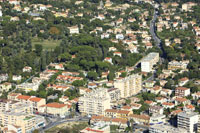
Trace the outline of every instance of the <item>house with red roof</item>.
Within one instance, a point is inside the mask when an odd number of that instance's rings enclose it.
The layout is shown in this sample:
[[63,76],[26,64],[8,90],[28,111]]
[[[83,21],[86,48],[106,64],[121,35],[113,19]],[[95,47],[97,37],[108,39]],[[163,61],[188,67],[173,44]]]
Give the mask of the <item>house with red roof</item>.
[[121,57],[122,55],[122,53],[120,52],[114,52],[113,54],[114,56],[118,56]]
[[190,88],[182,87],[177,87],[175,90],[175,96],[184,97],[190,95]]
[[163,103],[162,104],[162,105],[165,109],[170,108],[170,109],[175,107],[175,104],[170,102],[165,102]]
[[178,82],[179,86],[183,86],[190,80],[186,77],[179,79],[179,84]]
[[107,57],[103,60],[106,62],[108,62],[112,64],[112,58],[108,57]]
[[33,111],[37,113],[39,110],[40,106],[44,105],[45,103],[46,105],[46,99],[42,98],[35,97],[31,97],[29,100],[31,103],[33,107]]

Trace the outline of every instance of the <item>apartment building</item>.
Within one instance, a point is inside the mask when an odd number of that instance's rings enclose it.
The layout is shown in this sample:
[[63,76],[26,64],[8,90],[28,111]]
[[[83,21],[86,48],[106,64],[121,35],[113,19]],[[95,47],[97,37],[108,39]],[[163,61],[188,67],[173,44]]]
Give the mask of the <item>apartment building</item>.
[[181,69],[186,70],[187,68],[188,63],[189,65],[189,61],[187,60],[183,61],[178,61],[180,62],[176,61],[172,61],[168,63],[168,69],[170,70],[174,70]]
[[160,106],[156,105],[152,106],[150,106],[149,109],[149,114],[163,114],[164,110],[164,108]]
[[142,59],[141,64],[141,71],[144,72],[152,72],[153,70],[153,65],[155,65],[159,60],[159,53],[153,52],[151,53],[150,53],[145,57]]
[[184,97],[190,95],[190,88],[182,87],[177,87],[175,90],[175,96]]
[[48,103],[46,106],[46,110],[47,108],[46,112],[49,114],[57,115],[58,116],[62,116],[60,117],[64,116],[69,115],[70,110],[71,106],[66,104],[54,103]]
[[19,101],[3,99],[0,99],[0,125],[2,125],[3,129],[1,130],[8,130],[6,131],[12,130],[16,131],[20,133],[24,133],[33,131],[35,129],[45,126],[45,120],[43,117],[39,116],[33,114],[33,109],[32,104],[27,103],[23,103]]
[[41,106],[46,104],[46,99],[33,96],[22,95],[19,93],[12,93],[8,95],[8,99],[18,101],[22,103],[24,103],[31,104],[33,108],[34,113],[35,112],[39,112],[38,111],[40,107]]
[[149,133],[187,133],[187,131],[185,129],[181,128],[176,128],[172,126],[168,125],[161,124],[157,124],[155,125],[151,125],[149,129]]
[[78,106],[79,110],[82,114],[93,115],[103,115],[105,110],[110,108],[110,104],[111,100],[106,88],[99,88],[95,89],[90,92],[85,94],[81,97],[79,99]]
[[139,115],[135,114],[130,114],[129,116],[129,120],[131,120],[131,119],[135,121],[135,123],[147,125],[149,125],[150,119],[151,118],[147,115],[142,115],[144,114]]
[[117,118],[128,119],[128,117],[131,113],[132,114],[134,113],[132,111],[124,110],[109,109],[106,109],[104,115],[106,117],[113,118]]
[[180,112],[177,116],[179,117],[177,117],[178,125],[179,128],[183,128],[187,130],[188,133],[193,133],[197,132],[197,129],[199,120],[199,116],[198,112],[190,112],[192,111],[187,112],[183,111],[184,112]]
[[5,99],[0,99],[0,112],[9,111],[22,112],[31,114],[33,113],[33,109],[31,105],[30,104],[22,103],[18,101],[9,100]]
[[142,88],[142,76],[138,74],[135,74],[131,75],[127,77],[123,78],[119,78],[114,81],[114,88],[119,88],[121,93],[121,98],[126,98],[136,94],[140,92]]
[[3,125],[3,130],[7,130],[12,125],[18,129],[19,131],[19,133],[26,133],[31,132],[35,129],[37,129],[41,127],[45,126],[45,119],[43,117],[34,115],[33,114],[29,114],[21,112],[16,112],[12,111],[10,112],[0,112],[0,124]]
[[120,89],[116,88],[110,88],[112,89],[108,89],[108,93],[110,97],[112,103],[113,102],[119,100],[121,97]]
[[39,109],[39,107],[45,104],[46,104],[46,99],[43,98],[33,97],[29,99],[30,102],[33,108],[33,111],[37,113]]

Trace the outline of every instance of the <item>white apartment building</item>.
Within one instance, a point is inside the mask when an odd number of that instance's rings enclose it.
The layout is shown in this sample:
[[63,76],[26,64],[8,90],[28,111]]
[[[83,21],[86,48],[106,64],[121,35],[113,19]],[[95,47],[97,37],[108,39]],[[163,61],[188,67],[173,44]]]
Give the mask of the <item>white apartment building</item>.
[[80,97],[79,100],[78,104],[79,110],[81,113],[89,115],[103,115],[105,110],[108,109],[110,109],[110,104],[111,100],[106,88],[97,88],[99,89],[95,89],[88,93],[84,94],[84,96]]
[[152,68],[153,70],[153,65],[155,65],[159,60],[159,53],[153,52],[151,53],[150,53],[145,57],[142,59],[141,64],[141,71],[144,72],[149,72],[153,71]]
[[120,89],[116,88],[110,88],[112,89],[108,89],[108,93],[110,97],[112,103],[113,102],[119,100],[121,97]]
[[178,123],[178,127],[181,128],[182,128],[186,129],[188,133],[193,133],[197,132],[198,120],[199,122],[199,116],[198,112],[184,112],[186,111],[179,113],[177,119]]
[[154,125],[150,126],[149,131],[149,133],[187,133],[187,130],[180,128],[176,128],[172,126],[168,125],[160,124],[156,124],[158,125]]
[[0,125],[2,125],[3,129],[2,127],[3,132],[10,132],[13,130],[18,132],[16,133],[24,133],[31,132],[35,129],[45,126],[45,121],[44,117],[35,115],[33,113],[33,106],[30,104],[26,103],[22,103],[18,101],[2,99],[0,99]]
[[136,94],[140,92],[142,88],[142,76],[138,74],[135,74],[131,75],[127,77],[123,78],[119,78],[114,81],[114,88],[119,88],[121,92],[121,98],[126,98]]

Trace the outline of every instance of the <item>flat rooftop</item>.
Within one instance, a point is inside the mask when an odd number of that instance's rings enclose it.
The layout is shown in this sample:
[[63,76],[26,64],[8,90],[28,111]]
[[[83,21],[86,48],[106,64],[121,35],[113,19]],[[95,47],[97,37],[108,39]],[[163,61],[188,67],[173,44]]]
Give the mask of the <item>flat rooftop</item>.
[[170,125],[158,124],[154,124],[156,125],[153,125],[149,128],[153,128],[158,130],[163,131],[170,133],[181,133],[179,132],[183,133],[187,133],[187,130],[180,128],[176,128]]
[[187,117],[187,118],[192,117],[198,115],[198,112],[184,112],[186,111],[179,113],[178,116]]
[[147,56],[142,59],[142,61],[148,61],[153,59],[157,56],[159,56],[159,53],[153,52],[151,54],[150,52]]

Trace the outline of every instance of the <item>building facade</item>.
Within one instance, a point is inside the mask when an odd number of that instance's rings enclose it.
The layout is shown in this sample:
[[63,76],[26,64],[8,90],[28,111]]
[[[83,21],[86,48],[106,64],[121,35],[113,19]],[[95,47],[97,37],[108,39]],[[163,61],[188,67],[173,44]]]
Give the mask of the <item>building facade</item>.
[[149,53],[146,57],[142,59],[141,64],[141,71],[144,72],[149,72],[153,71],[153,65],[155,65],[159,60],[159,53],[153,52],[151,53]]
[[78,106],[79,110],[82,114],[93,115],[103,115],[105,110],[110,108],[110,104],[111,100],[106,88],[99,88],[95,89],[90,92],[85,94],[81,97],[79,99]]
[[177,116],[178,126],[179,128],[183,128],[187,130],[188,133],[193,133],[197,132],[197,130],[199,119],[199,114],[196,112],[187,112],[183,111],[185,112],[181,112],[177,115],[178,117]]
[[136,94],[140,92],[142,88],[142,76],[138,74],[134,74],[129,76],[128,77],[116,79],[114,82],[114,86],[115,88],[119,88],[121,93],[121,98],[126,98]]

